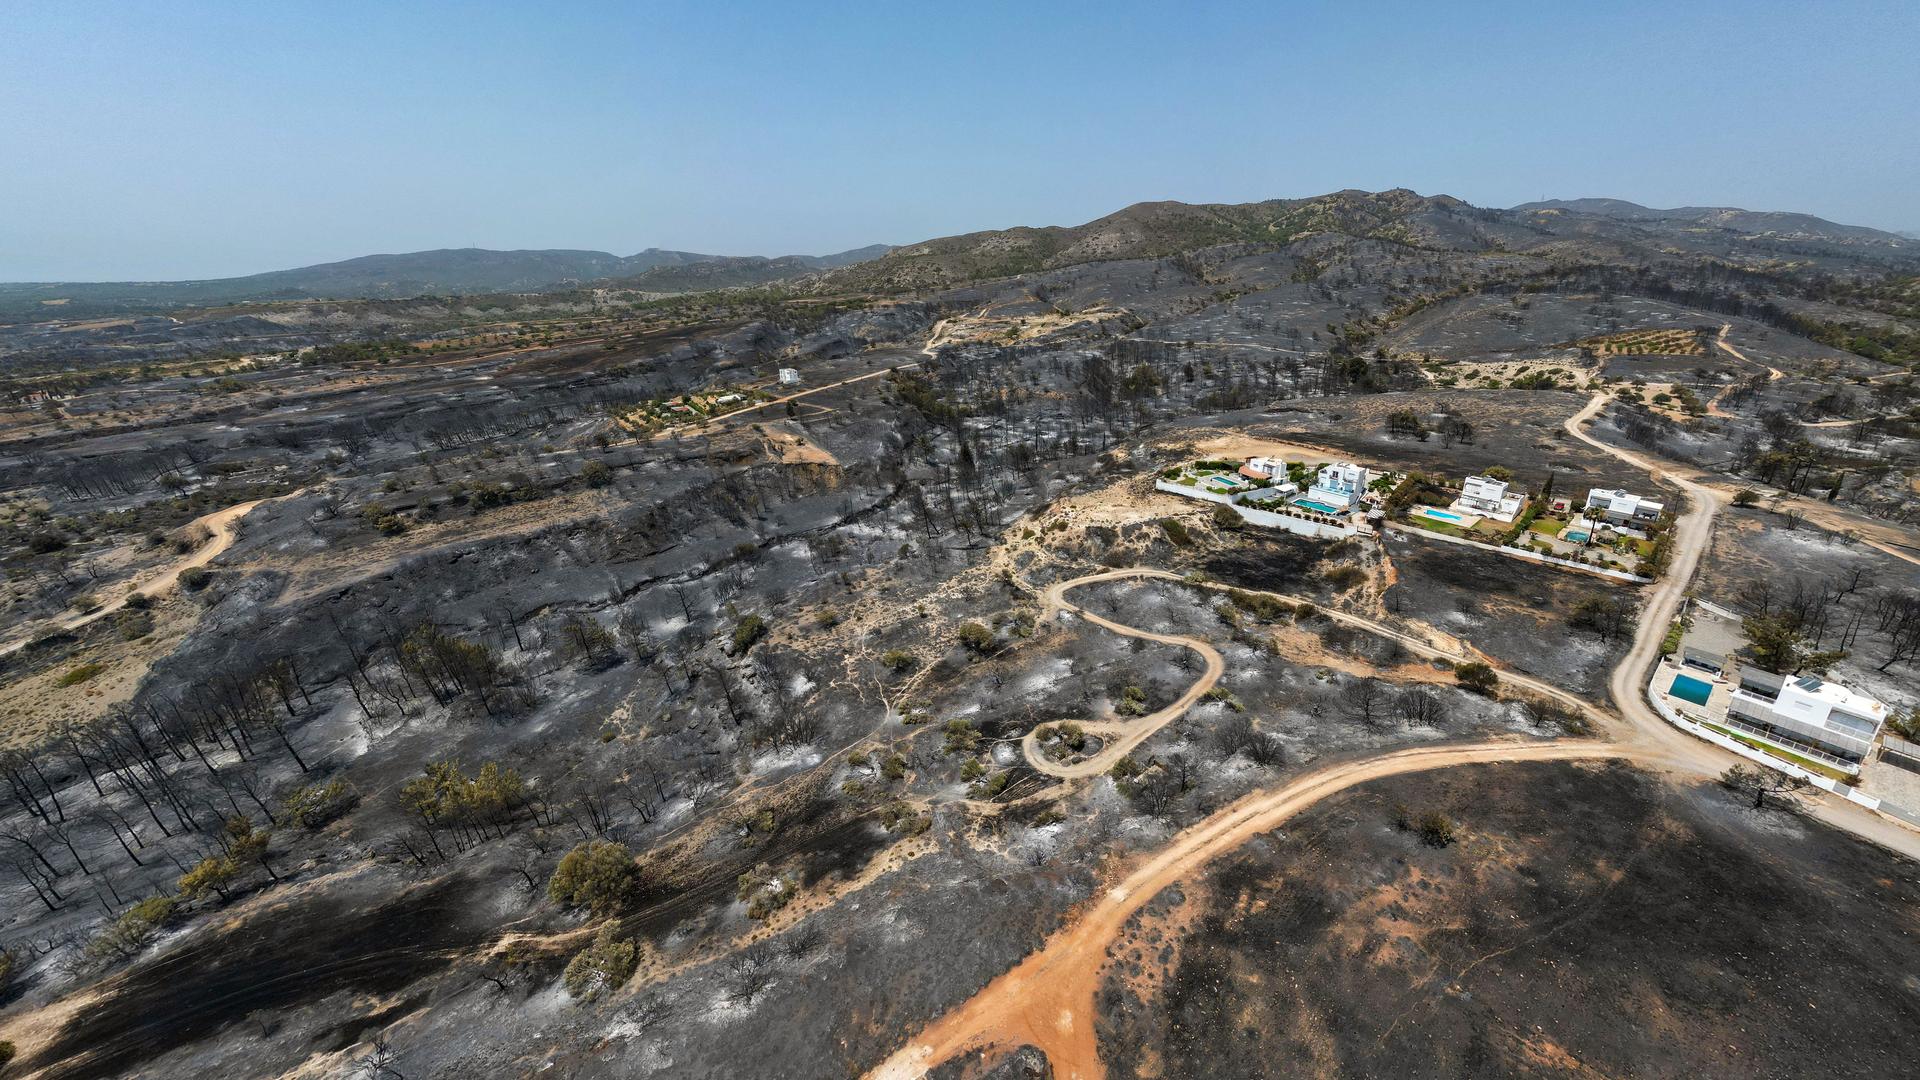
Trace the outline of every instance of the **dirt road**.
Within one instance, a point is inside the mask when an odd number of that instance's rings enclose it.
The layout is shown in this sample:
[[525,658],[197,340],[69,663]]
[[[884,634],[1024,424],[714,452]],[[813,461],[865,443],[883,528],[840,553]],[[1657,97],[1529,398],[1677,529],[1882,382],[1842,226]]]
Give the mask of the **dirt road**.
[[[1587,435],[1582,427],[1609,399],[1601,393],[1565,423],[1569,434],[1603,452],[1674,483],[1689,496],[1689,509],[1676,523],[1673,563],[1664,579],[1650,589],[1633,646],[1614,671],[1608,689],[1627,724],[1616,742],[1573,741],[1475,744],[1412,748],[1311,771],[1272,791],[1254,793],[1189,828],[1099,896],[1034,954],[927,1028],[868,1075],[876,1080],[907,1080],[970,1048],[1037,1045],[1063,1080],[1096,1080],[1104,1076],[1094,1025],[1095,997],[1110,946],[1130,917],[1159,892],[1322,799],[1359,783],[1402,773],[1498,761],[1621,758],[1643,766],[1713,777],[1738,758],[1668,726],[1645,701],[1644,688],[1651,664],[1710,538],[1713,520],[1723,495],[1633,452],[1605,445]],[[1828,800],[1813,806],[1817,817],[1920,860],[1920,834],[1850,804]],[[1204,649],[1192,639],[1139,631],[1089,614],[1065,601],[1064,593],[1081,584],[1163,572],[1115,571],[1055,584],[1043,593],[1047,612],[1070,609],[1115,632]],[[1202,694],[1219,676],[1211,672],[1196,685]],[[1403,644],[1433,648],[1404,637]]]
[[[1111,718],[1081,722],[1083,729],[1107,741],[1100,752],[1081,762],[1066,766],[1045,757],[1031,731],[1021,741],[1026,762],[1038,772],[1065,780],[1100,776],[1121,758],[1185,712],[1217,684],[1224,671],[1222,655],[1210,643],[1197,638],[1146,631],[1106,619],[1064,599],[1067,592],[1086,585],[1128,579],[1162,579],[1223,592],[1229,587],[1207,582],[1189,582],[1180,575],[1154,568],[1136,567],[1102,572],[1056,583],[1041,591],[1042,619],[1067,610],[1104,629],[1125,636],[1185,647],[1199,653],[1207,663],[1203,673],[1176,702],[1147,716],[1129,719]],[[1320,614],[1336,622],[1360,628],[1391,640],[1419,656],[1459,663],[1486,660],[1482,654],[1446,647],[1368,617],[1315,605]],[[1615,719],[1577,696],[1525,674],[1502,669],[1502,681],[1555,700],[1589,717],[1604,727],[1616,725]],[[1261,590],[1241,590],[1296,605],[1314,603],[1307,598]]]
[[[49,632],[77,630],[123,609],[128,595],[136,593],[149,598],[156,597],[174,587],[183,573],[192,568],[205,566],[229,548],[238,537],[238,521],[254,508],[271,499],[260,499],[241,503],[201,516],[185,526],[188,536],[205,527],[210,536],[208,541],[162,572],[140,581],[130,589],[118,593],[98,607],[82,614],[72,615],[32,630],[25,636],[0,646],[0,656],[8,655]],[[276,498],[288,498],[297,492]]]
[[872,1080],[909,1080],[963,1051],[986,1046],[1006,1050],[1028,1043],[1045,1051],[1059,1080],[1095,1080],[1105,1074],[1098,1052],[1094,1021],[1095,998],[1109,946],[1131,916],[1162,890],[1191,876],[1197,869],[1327,797],[1367,781],[1400,774],[1468,764],[1528,760],[1572,760],[1623,756],[1623,748],[1596,742],[1530,742],[1417,747],[1312,771],[1277,789],[1250,795],[1182,832],[1172,842],[1096,898],[1040,949],[918,1035],[912,1042],[868,1074]]
[[1168,572],[1134,568],[1094,574],[1051,585],[1042,592],[1043,618],[1051,618],[1066,610],[1096,625],[1120,635],[1188,648],[1200,654],[1205,661],[1205,671],[1175,702],[1146,716],[1134,719],[1111,719],[1083,722],[1082,729],[1102,737],[1105,743],[1099,752],[1079,763],[1064,765],[1045,759],[1031,730],[1022,740],[1022,751],[1030,767],[1047,775],[1070,779],[1098,776],[1111,769],[1111,765],[1170,722],[1182,715],[1218,682],[1224,671],[1224,658],[1211,644],[1196,638],[1145,631],[1101,617],[1065,600],[1065,593],[1074,588],[1105,581],[1152,576],[1179,579]]

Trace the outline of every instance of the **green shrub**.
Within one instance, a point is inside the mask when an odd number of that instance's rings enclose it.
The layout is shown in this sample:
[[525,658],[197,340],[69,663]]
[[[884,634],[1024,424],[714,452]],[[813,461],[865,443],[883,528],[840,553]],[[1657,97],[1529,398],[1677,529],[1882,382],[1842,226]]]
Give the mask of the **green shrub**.
[[336,778],[326,783],[305,786],[287,795],[283,801],[286,818],[289,822],[302,828],[317,829],[340,817],[356,806],[360,798],[357,790],[343,778]]
[[1447,815],[1436,811],[1423,815],[1419,822],[1419,833],[1423,842],[1432,847],[1443,848],[1455,842],[1457,837],[1455,825]]
[[1159,519],[1159,524],[1162,530],[1170,541],[1177,546],[1190,546],[1192,542],[1191,535],[1182,522],[1171,517]]
[[85,663],[70,670],[56,680],[56,684],[61,687],[70,687],[88,681],[106,670],[105,665],[100,663]]
[[1360,567],[1348,564],[1333,568],[1323,575],[1326,581],[1336,589],[1343,591],[1361,584],[1366,578],[1365,572]]
[[902,650],[896,649],[885,652],[881,658],[882,665],[895,674],[901,674],[911,670],[918,663],[916,658],[912,653]]
[[957,637],[960,644],[969,651],[978,654],[984,654],[990,651],[994,644],[994,635],[986,626],[976,621],[970,621],[961,625],[957,631]]
[[178,581],[181,588],[190,592],[196,592],[205,588],[210,582],[212,578],[212,572],[203,567],[191,567],[182,571],[178,577]]
[[628,981],[637,965],[637,947],[632,940],[617,938],[617,925],[610,923],[598,931],[592,943],[571,959],[564,972],[563,982],[570,995],[579,1000],[589,1001],[616,991]]
[[944,726],[945,740],[943,752],[947,754],[974,751],[981,735],[967,720],[957,718],[948,721]]
[[1491,666],[1482,662],[1469,662],[1456,665],[1454,669],[1455,678],[1462,687],[1489,697],[1496,696],[1499,680],[1497,674]]
[[632,852],[621,843],[597,840],[577,845],[562,858],[550,879],[548,893],[553,900],[567,906],[588,908],[598,915],[607,915],[618,909],[631,893],[637,882],[638,873]]
[[129,959],[137,955],[156,937],[175,911],[177,900],[168,896],[156,896],[138,902],[98,933],[86,946],[86,954],[93,959]]
[[738,623],[732,635],[732,650],[735,655],[742,654],[767,634],[767,626],[764,619],[760,615],[749,614]]

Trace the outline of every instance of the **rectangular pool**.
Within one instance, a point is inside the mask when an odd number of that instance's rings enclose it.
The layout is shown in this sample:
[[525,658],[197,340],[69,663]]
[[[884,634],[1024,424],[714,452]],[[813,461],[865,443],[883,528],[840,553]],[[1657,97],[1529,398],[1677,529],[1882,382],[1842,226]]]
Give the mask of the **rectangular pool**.
[[1711,684],[1684,674],[1676,674],[1670,689],[1671,695],[1697,705],[1706,705],[1712,691]]
[[1459,522],[1464,520],[1461,516],[1450,512],[1431,508],[1423,508],[1423,514],[1428,517],[1435,518],[1451,522]]
[[1304,499],[1296,499],[1292,505],[1334,516],[1340,515],[1342,511],[1334,507],[1316,501]]
[[1570,542],[1579,543],[1587,543],[1589,536],[1588,532],[1570,531],[1565,534],[1565,539]]

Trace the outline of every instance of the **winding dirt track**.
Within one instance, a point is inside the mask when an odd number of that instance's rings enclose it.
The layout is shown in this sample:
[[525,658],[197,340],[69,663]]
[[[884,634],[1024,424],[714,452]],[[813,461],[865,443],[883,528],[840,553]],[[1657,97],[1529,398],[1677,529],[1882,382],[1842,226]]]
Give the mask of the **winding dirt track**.
[[[1610,677],[1609,692],[1627,723],[1616,741],[1496,742],[1417,747],[1324,767],[1298,777],[1276,790],[1251,794],[1181,833],[1110,889],[1094,898],[1036,952],[929,1026],[869,1074],[870,1080],[909,1080],[967,1050],[1033,1045],[1044,1051],[1062,1080],[1098,1080],[1104,1076],[1094,1025],[1095,1000],[1110,945],[1129,919],[1153,896],[1315,803],[1355,785],[1391,775],[1463,765],[1526,760],[1624,759],[1648,767],[1712,777],[1738,758],[1664,724],[1644,698],[1646,675],[1710,538],[1713,520],[1723,494],[1633,452],[1606,445],[1588,436],[1581,426],[1604,407],[1608,396],[1600,393],[1566,422],[1566,431],[1586,444],[1675,484],[1689,496],[1689,508],[1676,524],[1673,562],[1666,576],[1649,590],[1634,644]],[[1114,632],[1195,648],[1210,659],[1209,671],[1176,705],[1135,723],[1151,734],[1218,681],[1218,653],[1200,641],[1127,628],[1066,603],[1064,593],[1079,585],[1122,577],[1165,576],[1163,572],[1116,571],[1055,584],[1043,594],[1048,613],[1069,609]],[[1919,860],[1920,834],[1848,803],[1825,799],[1812,805],[1815,816]],[[1105,763],[1110,748],[1067,775],[1094,775]],[[1503,671],[1507,681],[1550,690],[1531,679]],[[1402,643],[1430,652],[1432,646],[1391,632]],[[1037,766],[1031,736],[1025,742],[1029,761]]]
[[1065,593],[1074,588],[1099,582],[1142,577],[1180,578],[1164,571],[1133,568],[1095,574],[1049,585],[1042,594],[1043,618],[1050,618],[1065,610],[1120,635],[1189,648],[1202,656],[1206,665],[1203,674],[1172,704],[1144,717],[1131,720],[1114,719],[1084,722],[1081,727],[1106,739],[1102,751],[1074,765],[1064,765],[1048,760],[1041,754],[1032,730],[1022,740],[1022,750],[1029,765],[1044,774],[1067,779],[1094,777],[1105,773],[1113,763],[1186,711],[1217,683],[1224,672],[1224,659],[1217,649],[1201,639],[1142,630],[1103,618],[1064,599]]
[[[1193,706],[1224,675],[1224,660],[1216,648],[1202,639],[1142,630],[1106,619],[1064,599],[1067,592],[1089,584],[1128,579],[1161,579],[1222,592],[1228,587],[1208,582],[1192,582],[1173,572],[1139,566],[1098,573],[1052,584],[1042,591],[1043,618],[1052,618],[1065,610],[1116,634],[1188,648],[1204,657],[1206,669],[1181,697],[1168,706],[1135,720],[1114,718],[1081,722],[1083,729],[1107,739],[1099,753],[1069,766],[1045,758],[1032,732],[1021,739],[1026,762],[1038,772],[1061,779],[1080,779],[1103,775],[1118,760]],[[1477,654],[1443,648],[1425,639],[1373,619],[1316,605],[1319,614],[1339,623],[1354,626],[1389,639],[1419,656],[1461,663],[1485,659]],[[1614,719],[1578,696],[1527,675],[1503,669],[1499,672],[1504,682],[1556,700],[1606,727]],[[1271,597],[1292,604],[1313,603],[1309,599],[1271,591],[1250,589],[1241,591]]]
[[[110,615],[124,607],[128,594],[137,593],[152,599],[172,588],[186,570],[206,565],[230,548],[238,537],[238,521],[254,508],[272,499],[259,499],[233,505],[197,518],[186,527],[189,533],[203,526],[210,532],[210,540],[162,572],[141,582],[86,613],[67,617],[17,640],[0,647],[0,656],[11,654],[39,636],[51,631],[73,631]],[[277,498],[290,497],[298,491]]]

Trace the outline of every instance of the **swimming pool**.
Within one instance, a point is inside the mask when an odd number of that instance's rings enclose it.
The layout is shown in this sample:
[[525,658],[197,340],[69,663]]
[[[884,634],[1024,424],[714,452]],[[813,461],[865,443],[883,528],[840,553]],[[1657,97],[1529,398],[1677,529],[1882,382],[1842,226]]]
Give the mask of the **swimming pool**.
[[1706,705],[1712,691],[1711,684],[1684,674],[1676,674],[1670,689],[1671,695],[1697,705]]
[[1565,534],[1565,539],[1571,542],[1578,543],[1586,543],[1590,535],[1586,532],[1574,531],[1570,531]]
[[1435,518],[1452,522],[1459,522],[1464,520],[1461,516],[1450,512],[1431,508],[1423,508],[1423,514],[1428,517]]
[[1330,515],[1338,515],[1343,512],[1334,507],[1316,501],[1304,499],[1299,499],[1294,501],[1293,505]]

